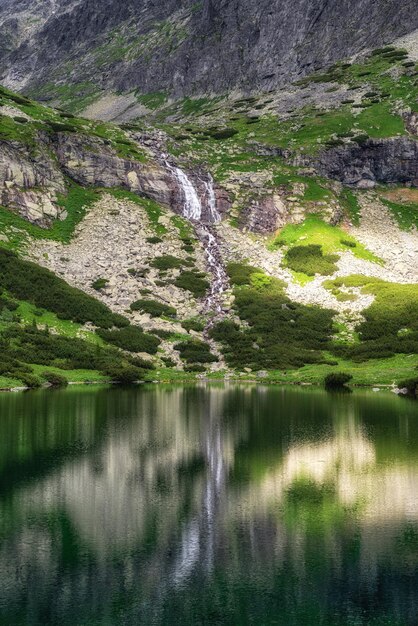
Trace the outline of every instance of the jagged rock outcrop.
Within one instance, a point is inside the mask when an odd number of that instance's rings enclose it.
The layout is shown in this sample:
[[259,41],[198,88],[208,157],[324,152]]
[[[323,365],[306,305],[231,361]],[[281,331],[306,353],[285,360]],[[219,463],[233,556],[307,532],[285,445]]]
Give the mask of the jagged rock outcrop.
[[[0,141],[0,201],[2,205],[14,210],[33,223],[47,228],[56,219],[65,219],[66,213],[58,201],[58,195],[66,193],[68,179],[86,187],[122,188],[155,201],[161,205],[171,208],[179,214],[183,213],[184,198],[182,189],[172,170],[163,160],[151,156],[144,162],[120,157],[107,140],[83,134],[59,132],[54,133],[39,131],[36,150],[26,145],[16,142]],[[212,221],[211,216],[208,173],[202,171],[189,173],[202,204],[202,221]],[[218,212],[225,213],[230,208],[230,201],[226,191],[214,184],[212,188]]]
[[255,199],[241,212],[240,217],[241,224],[251,232],[259,234],[271,234],[286,224],[289,218],[289,212],[286,205],[278,194],[261,198]]
[[407,137],[396,137],[385,139],[369,139],[360,145],[354,144],[339,146],[323,152],[319,156],[303,161],[314,166],[319,173],[348,185],[355,186],[359,188],[371,188],[377,183],[403,183],[418,186],[418,141]]
[[66,188],[63,175],[44,145],[39,144],[39,149],[35,151],[29,146],[12,142],[0,142],[0,204],[15,210],[31,222],[43,225],[49,225],[53,219],[65,218],[65,213],[57,202],[57,194],[64,193]]
[[16,3],[11,0],[3,0],[0,7],[0,80],[14,88],[27,91],[36,88],[53,99],[61,95],[57,85],[78,84],[74,94],[82,98],[95,90],[125,92],[138,88],[142,93],[164,91],[177,96],[213,92],[221,93],[236,87],[246,91],[254,89],[266,90],[284,84],[294,77],[304,75],[358,52],[366,47],[376,47],[418,27],[418,16],[415,0],[359,0],[309,0],[211,0],[204,0],[198,4],[193,0],[127,0],[122,3],[117,0],[26,0]]

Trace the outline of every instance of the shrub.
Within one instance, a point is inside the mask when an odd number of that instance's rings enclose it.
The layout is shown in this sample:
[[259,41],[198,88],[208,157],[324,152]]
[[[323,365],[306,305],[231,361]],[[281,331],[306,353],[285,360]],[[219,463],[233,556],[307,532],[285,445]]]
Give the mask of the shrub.
[[48,270],[30,262],[22,260],[13,252],[0,248],[0,287],[6,290],[19,300],[25,300],[40,308],[43,308],[55,313],[60,319],[67,319],[82,324],[90,322],[102,328],[121,327],[129,325],[129,321],[122,316],[114,313],[104,304],[98,300],[71,286]]
[[151,263],[151,267],[155,268],[161,271],[165,271],[171,269],[179,269],[185,264],[184,260],[171,255],[162,255],[164,256],[155,257]]
[[148,314],[152,317],[159,317],[163,316],[175,318],[177,313],[175,308],[153,300],[138,300],[130,305],[131,311],[140,311]]
[[20,116],[16,116],[12,119],[17,122],[22,124],[26,124],[28,121],[28,119],[24,117]]
[[27,373],[23,373],[19,375],[19,378],[26,387],[33,389],[38,388],[41,386],[41,382],[39,378],[32,374]]
[[104,289],[108,285],[109,281],[108,279],[103,278],[99,278],[92,283],[91,287],[97,291],[100,291]]
[[199,332],[203,332],[205,325],[203,321],[196,319],[190,319],[182,322],[182,327],[188,332],[192,331]]
[[131,359],[131,364],[136,367],[140,369],[149,370],[154,370],[155,368],[154,364],[150,361],[143,359],[139,357],[135,357]]
[[146,239],[147,243],[151,244],[155,244],[162,243],[163,240],[160,237],[156,236],[152,236],[154,237],[149,237]]
[[111,378],[112,382],[122,385],[130,385],[143,380],[143,372],[139,368],[132,366],[124,366],[120,368],[112,366],[106,369],[105,373]]
[[188,365],[184,367],[184,370],[191,373],[202,373],[206,371],[206,370],[205,366],[197,364],[192,364],[194,365]]
[[337,269],[336,262],[339,256],[330,254],[324,256],[321,245],[307,245],[305,246],[296,246],[288,250],[285,256],[286,261],[289,268],[296,272],[304,273],[309,276],[314,276],[315,274],[330,275],[334,273]]
[[206,274],[193,270],[189,271],[183,271],[177,278],[174,283],[178,288],[184,289],[190,291],[194,296],[196,298],[204,297],[210,285],[206,278]]
[[357,143],[358,145],[362,146],[368,142],[370,138],[367,134],[359,134],[353,138],[353,141]]
[[68,386],[68,379],[63,376],[59,374],[52,372],[46,371],[41,374],[42,378],[48,382],[51,386],[56,387],[64,387]]
[[334,372],[336,373],[331,373],[326,376],[324,380],[325,387],[328,389],[332,389],[344,387],[347,386],[345,385],[353,379],[352,375],[347,373],[341,372]]
[[285,369],[303,366],[308,363],[316,363],[322,360],[321,350],[329,348],[329,339],[332,332],[333,311],[292,303],[284,293],[281,282],[271,278],[269,284],[243,286],[235,290],[235,301],[234,306],[239,317],[246,322],[246,326],[242,328],[233,320],[225,320],[215,325],[210,332],[211,337],[222,344],[225,358],[230,367],[241,369],[248,366],[255,370]]
[[210,136],[212,138],[217,140],[221,140],[228,139],[238,134],[238,130],[237,130],[233,128],[226,128],[222,129],[218,129],[209,131],[208,130],[206,134]]
[[188,363],[190,364],[201,363],[209,363],[218,361],[218,357],[210,352],[210,347],[207,343],[195,340],[193,341],[188,341],[180,343],[174,346],[174,349],[180,352],[180,357]]
[[62,132],[75,132],[77,131],[77,127],[71,124],[67,123],[68,124],[51,121],[47,121],[47,123],[51,129],[53,131],[57,133]]
[[97,334],[105,341],[130,352],[145,352],[151,354],[156,354],[160,342],[158,338],[152,335],[143,332],[141,328],[137,326],[129,326],[118,330],[112,330],[98,329]]
[[161,359],[167,368],[172,368],[176,366],[176,362],[172,359],[168,357],[164,357]]
[[400,389],[406,389],[409,395],[413,397],[418,397],[418,377],[413,378],[405,380],[398,382],[397,387]]
[[343,245],[347,247],[354,248],[356,248],[356,242],[349,240],[345,239],[341,239],[340,242]]
[[343,285],[350,287],[360,287],[364,293],[370,293],[375,295],[374,303],[362,313],[365,320],[357,329],[362,342],[351,345],[333,347],[335,354],[361,362],[375,358],[386,358],[400,353],[409,354],[418,353],[418,293],[415,285],[400,285],[392,283],[387,283],[379,279],[361,276],[353,276],[336,279],[332,284],[338,288]]
[[259,269],[255,267],[243,264],[237,263],[229,263],[227,267],[227,272],[230,278],[231,284],[239,286],[246,285],[250,285],[250,278],[252,274],[259,272]]

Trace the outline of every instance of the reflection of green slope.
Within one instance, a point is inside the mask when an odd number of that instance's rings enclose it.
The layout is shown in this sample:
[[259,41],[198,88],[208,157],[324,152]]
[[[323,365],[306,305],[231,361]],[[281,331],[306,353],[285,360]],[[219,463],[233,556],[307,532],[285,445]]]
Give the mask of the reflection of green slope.
[[308,478],[298,478],[286,489],[285,496],[282,506],[283,519],[288,527],[299,527],[309,534],[316,533],[324,533],[342,526],[346,523],[354,521],[361,508],[360,503],[353,506],[346,506],[340,502],[335,485],[331,481],[320,485]]
[[37,481],[67,460],[80,456],[103,440],[105,433],[106,399],[106,391],[86,389],[34,393],[2,396],[1,401],[0,434],[0,491],[3,495],[14,490],[19,484]]

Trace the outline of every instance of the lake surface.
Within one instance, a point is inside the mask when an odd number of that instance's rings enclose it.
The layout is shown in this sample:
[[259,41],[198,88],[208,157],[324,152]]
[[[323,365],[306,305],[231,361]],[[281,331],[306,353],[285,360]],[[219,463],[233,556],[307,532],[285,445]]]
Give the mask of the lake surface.
[[418,404],[387,393],[328,394],[321,390],[255,386],[147,386],[136,389],[85,388],[0,396],[0,623],[6,625],[179,625],[388,626],[418,625]]

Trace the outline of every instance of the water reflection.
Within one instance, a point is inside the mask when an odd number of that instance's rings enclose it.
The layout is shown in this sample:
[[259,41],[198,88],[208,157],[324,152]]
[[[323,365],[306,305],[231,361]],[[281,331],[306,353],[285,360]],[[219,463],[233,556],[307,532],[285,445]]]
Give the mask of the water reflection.
[[317,390],[227,386],[169,387],[136,390],[76,390],[0,397],[0,610],[4,624],[298,624],[418,624],[418,425],[416,405],[388,394],[356,393],[349,396],[329,395]]

